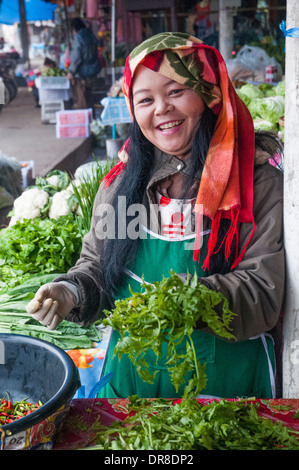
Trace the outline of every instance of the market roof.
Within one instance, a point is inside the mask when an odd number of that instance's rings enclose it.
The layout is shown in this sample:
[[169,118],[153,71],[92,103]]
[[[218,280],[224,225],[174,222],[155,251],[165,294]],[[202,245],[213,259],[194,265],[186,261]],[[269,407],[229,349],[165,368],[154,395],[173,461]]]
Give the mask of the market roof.
[[[55,4],[47,3],[42,0],[25,0],[26,16],[27,21],[33,21],[52,20],[54,11],[58,6]],[[18,0],[2,0],[0,3],[0,24],[4,24],[11,25],[20,21],[19,2]]]

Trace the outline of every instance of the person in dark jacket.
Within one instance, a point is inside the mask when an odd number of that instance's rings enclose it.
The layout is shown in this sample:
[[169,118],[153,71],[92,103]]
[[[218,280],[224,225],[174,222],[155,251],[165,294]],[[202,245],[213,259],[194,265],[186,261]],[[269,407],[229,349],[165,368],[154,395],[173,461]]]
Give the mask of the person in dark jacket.
[[92,107],[91,92],[91,79],[97,75],[101,71],[101,66],[98,59],[98,40],[91,31],[80,18],[74,18],[71,22],[71,28],[74,36],[73,37],[69,68],[67,76],[73,88],[74,102],[74,107],[81,109]]

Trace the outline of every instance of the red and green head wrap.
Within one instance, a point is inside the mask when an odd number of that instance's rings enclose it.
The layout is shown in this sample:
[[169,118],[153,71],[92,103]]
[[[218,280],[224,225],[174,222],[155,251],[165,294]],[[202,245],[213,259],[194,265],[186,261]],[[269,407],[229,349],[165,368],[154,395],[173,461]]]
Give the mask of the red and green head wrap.
[[[224,240],[226,257],[230,255],[232,241],[234,237],[238,243],[238,222],[253,224],[252,235],[255,227],[252,210],[253,200],[253,178],[254,156],[255,150],[253,121],[247,108],[235,91],[229,78],[224,60],[218,50],[205,44],[201,40],[183,33],[171,33],[167,32],[156,35],[146,40],[134,49],[127,59],[125,69],[123,83],[123,91],[130,111],[133,117],[131,106],[131,89],[136,69],[141,64],[177,82],[188,86],[198,93],[206,104],[218,118],[207,155],[196,200],[196,211],[212,220],[211,232],[208,245],[208,253],[204,263],[205,268],[209,268],[209,260],[216,246],[219,223],[222,217],[231,219],[231,226]],[[127,150],[129,146],[127,141],[119,153],[120,162],[105,179],[107,183],[122,170],[128,157]],[[244,255],[249,239],[240,254],[237,246],[235,260],[232,267],[236,267]],[[195,259],[199,257],[199,233],[193,254]]]

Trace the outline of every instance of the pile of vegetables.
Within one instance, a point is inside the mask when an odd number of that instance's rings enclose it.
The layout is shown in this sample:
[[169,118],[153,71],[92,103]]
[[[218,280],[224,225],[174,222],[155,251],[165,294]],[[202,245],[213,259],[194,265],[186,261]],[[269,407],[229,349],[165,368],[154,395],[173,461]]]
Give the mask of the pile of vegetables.
[[56,170],[51,172],[45,177],[37,177],[35,186],[31,186],[16,199],[13,209],[10,214],[11,218],[9,226],[0,230],[0,333],[8,333],[23,334],[46,340],[64,349],[87,349],[93,347],[94,342],[101,342],[102,335],[100,330],[94,325],[84,328],[71,322],[63,321],[54,332],[33,319],[32,315],[27,313],[26,306],[41,285],[51,281],[60,274],[64,273],[76,263],[81,251],[83,237],[90,227],[93,202],[101,180],[113,165],[114,161],[108,161],[104,166],[96,161],[91,173],[73,181],[66,172]]
[[57,273],[46,275],[41,275],[31,276],[28,281],[4,293],[0,293],[0,333],[11,333],[30,336],[47,341],[65,350],[78,349],[87,349],[92,348],[94,343],[102,341],[102,333],[95,323],[87,327],[83,327],[72,322],[64,321],[59,324],[56,330],[50,330],[45,326],[42,325],[32,317],[32,315],[27,313],[26,309],[26,305],[33,299],[36,292],[40,286],[53,280],[57,275]]
[[[162,353],[162,343],[166,341],[168,348],[167,368],[174,386],[177,392],[180,385],[186,381],[186,375],[191,372],[192,377],[184,388],[184,398],[196,397],[206,387],[205,365],[201,365],[197,359],[192,336],[193,331],[200,320],[206,323],[218,336],[228,339],[235,339],[230,330],[230,324],[234,314],[229,309],[227,300],[222,294],[208,288],[198,282],[198,278],[195,273],[190,281],[189,275],[184,282],[175,272],[171,271],[169,276],[158,282],[142,285],[142,292],[131,292],[131,298],[123,300],[117,300],[113,311],[104,311],[106,317],[103,321],[103,325],[108,325],[119,332],[120,338],[113,353],[120,357],[124,354],[128,355],[141,378],[148,383],[153,383],[154,377],[149,372],[146,360],[147,351],[153,351],[158,361]],[[184,338],[187,338],[185,354],[177,352],[177,346],[181,344]],[[217,307],[221,307],[221,315],[216,311]]]
[[279,421],[275,421],[258,415],[259,404],[252,401],[229,401],[223,400],[202,404],[195,399],[185,400],[173,403],[170,399],[142,399],[132,395],[129,399],[126,412],[130,413],[124,421],[117,420],[109,426],[104,426],[98,421],[92,426],[95,436],[92,446],[82,449],[95,450],[234,450],[299,450],[298,432],[284,425]]
[[0,231],[0,293],[8,290],[18,285],[31,278],[32,275],[37,274],[41,275],[53,273],[65,273],[77,260],[81,251],[83,234],[78,225],[72,216],[61,216],[57,220],[36,218],[32,220],[26,219],[22,222],[18,222],[4,230]]
[[64,69],[57,67],[46,67],[44,71],[43,69],[42,76],[55,76],[53,77],[60,76],[65,76],[67,75],[67,71]]
[[285,81],[281,81],[276,85],[262,83],[258,85],[247,83],[236,89],[236,91],[239,96],[247,106],[250,112],[254,122],[254,126],[256,130],[264,130],[279,133],[283,142],[284,128],[281,124],[281,121],[284,117],[285,109]]
[[28,188],[15,200],[13,209],[9,215],[11,218],[9,226],[13,225],[18,221],[22,222],[26,219],[34,219],[38,218],[43,219],[47,218],[56,219],[61,216],[65,216],[76,212],[79,203],[73,198],[73,185],[68,173],[58,170],[54,170],[45,177],[36,177],[35,185]]
[[13,209],[9,215],[11,219],[8,227],[0,230],[0,293],[21,284],[35,274],[65,273],[77,260],[81,251],[83,237],[89,230],[94,199],[101,180],[113,165],[112,160],[103,166],[99,163],[95,165],[92,173],[84,176],[77,180],[71,180],[69,175],[65,172],[58,170],[51,172],[45,177],[37,177],[35,184],[27,189],[15,200]]
[[40,408],[42,405],[41,401],[34,403],[28,402],[25,400],[17,401],[12,403],[9,398],[4,398],[0,399],[0,426],[11,423],[28,415]]

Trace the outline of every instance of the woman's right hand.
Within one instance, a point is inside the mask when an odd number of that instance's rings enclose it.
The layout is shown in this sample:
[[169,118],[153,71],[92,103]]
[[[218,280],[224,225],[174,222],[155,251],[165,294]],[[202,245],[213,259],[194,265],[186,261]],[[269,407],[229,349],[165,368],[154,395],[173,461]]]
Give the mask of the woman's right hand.
[[50,330],[54,330],[69,314],[76,305],[76,298],[72,291],[63,284],[58,282],[54,282],[42,285],[36,293],[34,298],[27,305],[26,309],[28,313],[32,314],[33,318],[49,328]]

